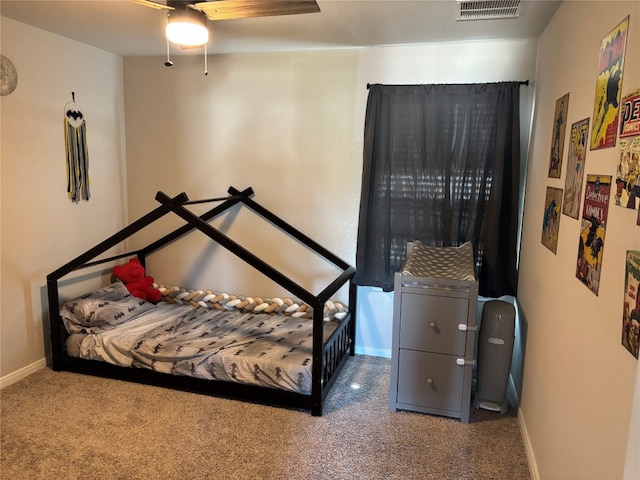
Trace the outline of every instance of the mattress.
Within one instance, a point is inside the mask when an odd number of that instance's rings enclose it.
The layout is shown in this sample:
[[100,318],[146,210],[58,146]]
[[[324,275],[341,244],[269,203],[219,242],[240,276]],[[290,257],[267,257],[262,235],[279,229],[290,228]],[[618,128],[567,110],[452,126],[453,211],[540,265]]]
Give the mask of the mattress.
[[[60,313],[70,335],[66,343],[67,353],[72,356],[106,362],[125,367],[145,368],[168,374],[183,375],[212,380],[221,380],[273,388],[307,394],[311,393],[311,378],[313,323],[311,319],[271,313],[259,313],[162,302],[155,305],[130,296],[122,284],[116,284],[63,304]],[[324,321],[324,339],[328,338],[338,325],[337,321]]]

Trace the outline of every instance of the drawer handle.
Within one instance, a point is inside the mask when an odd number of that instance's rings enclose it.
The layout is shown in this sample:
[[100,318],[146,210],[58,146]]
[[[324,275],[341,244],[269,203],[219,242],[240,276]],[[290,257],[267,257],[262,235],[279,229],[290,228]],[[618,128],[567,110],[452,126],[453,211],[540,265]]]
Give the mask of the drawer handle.
[[456,360],[456,364],[460,366],[464,366],[471,365],[471,366],[475,365],[475,360],[465,360],[465,358],[457,358]]
[[476,331],[478,330],[477,326],[468,326],[470,325],[460,323],[459,325],[458,323],[458,329],[461,331]]
[[432,383],[433,385],[433,380],[432,378],[428,378],[427,381],[427,383],[431,385]]
[[432,328],[436,328],[436,323],[434,322],[430,322],[430,327]]

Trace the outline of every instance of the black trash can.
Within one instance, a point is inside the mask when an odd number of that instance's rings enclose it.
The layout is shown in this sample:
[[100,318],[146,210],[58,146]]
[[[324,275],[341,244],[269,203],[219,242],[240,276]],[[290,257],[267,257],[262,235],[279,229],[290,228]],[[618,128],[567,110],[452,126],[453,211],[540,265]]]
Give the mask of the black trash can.
[[502,415],[509,410],[506,395],[513,351],[515,332],[515,309],[513,305],[507,302],[499,300],[492,300],[485,303],[483,308],[478,343],[477,372],[477,389],[474,401],[474,407],[494,411],[499,411]]

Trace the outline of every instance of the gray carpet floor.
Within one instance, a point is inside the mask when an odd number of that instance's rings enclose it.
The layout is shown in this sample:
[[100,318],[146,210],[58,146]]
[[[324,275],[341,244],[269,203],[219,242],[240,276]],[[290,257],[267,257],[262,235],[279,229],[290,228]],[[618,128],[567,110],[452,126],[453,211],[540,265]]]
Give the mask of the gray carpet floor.
[[41,479],[225,479],[280,480],[367,479],[510,480],[531,479],[516,413],[503,414],[473,409],[470,424],[462,424],[459,420],[416,413],[388,411],[390,359],[357,355],[349,360],[327,399],[323,417],[314,417],[307,412],[259,405],[78,374],[43,369],[2,390],[0,394],[0,477],[4,480]]

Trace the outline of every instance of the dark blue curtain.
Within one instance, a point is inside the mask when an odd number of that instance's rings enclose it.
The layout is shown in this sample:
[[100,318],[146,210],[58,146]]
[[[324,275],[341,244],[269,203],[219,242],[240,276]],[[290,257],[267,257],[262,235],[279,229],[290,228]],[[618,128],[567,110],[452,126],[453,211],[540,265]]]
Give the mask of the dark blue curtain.
[[519,81],[486,84],[422,85],[370,85],[365,121],[362,184],[356,262],[357,272],[354,283],[380,287],[386,291],[393,290],[393,274],[400,270],[405,260],[406,242],[417,239],[430,246],[457,246],[469,240],[474,245],[481,296],[516,295],[517,286],[520,162]]

